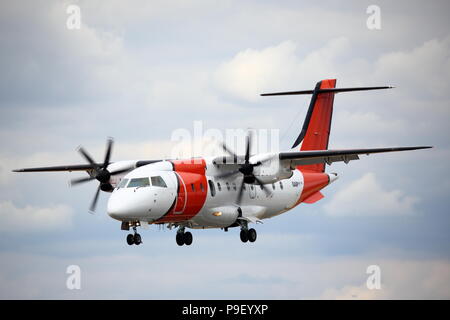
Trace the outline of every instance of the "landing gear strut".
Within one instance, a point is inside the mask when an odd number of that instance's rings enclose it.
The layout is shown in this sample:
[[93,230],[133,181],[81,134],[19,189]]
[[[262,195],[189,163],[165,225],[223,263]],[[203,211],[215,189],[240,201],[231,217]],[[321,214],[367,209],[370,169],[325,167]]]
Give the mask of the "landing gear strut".
[[246,221],[243,221],[241,225],[240,238],[242,242],[246,243],[247,241],[251,242],[255,242],[257,238],[257,234],[256,230],[252,228],[250,229],[248,229],[248,225]]
[[142,239],[140,235],[140,234],[137,233],[136,226],[133,226],[133,228],[134,234],[128,234],[126,240],[129,246],[130,245],[134,245],[132,244],[139,245],[142,243]]
[[176,243],[180,246],[184,245],[184,244],[189,246],[190,245],[192,244],[193,238],[192,234],[189,232],[185,232],[185,227],[180,227],[176,235]]

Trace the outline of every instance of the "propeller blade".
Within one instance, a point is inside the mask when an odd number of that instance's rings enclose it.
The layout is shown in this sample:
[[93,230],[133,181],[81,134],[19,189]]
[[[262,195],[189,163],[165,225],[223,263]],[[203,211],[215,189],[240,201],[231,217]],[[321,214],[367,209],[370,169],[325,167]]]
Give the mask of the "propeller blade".
[[113,140],[112,138],[108,138],[107,142],[107,146],[106,150],[105,157],[103,165],[103,169],[106,169],[109,164],[111,154],[113,145]]
[[72,186],[87,182],[95,179],[95,177],[86,177],[82,178],[73,179],[70,181],[70,185]]
[[91,203],[89,210],[89,211],[92,215],[95,211],[95,210],[97,203],[100,192],[100,185],[99,185],[96,192],[94,197]]
[[245,159],[245,163],[249,163],[250,154],[252,135],[252,131],[248,131],[248,133],[246,137],[246,146]]
[[236,202],[239,206],[240,205],[242,198],[243,194],[244,180],[243,178],[242,181],[238,191],[238,196]]
[[221,145],[224,151],[234,158],[234,163],[237,163],[237,158],[238,158],[237,154],[235,154],[232,150],[228,148],[224,142],[221,142]]
[[97,165],[89,154],[85,151],[83,147],[80,146],[78,149],[78,151],[93,167],[95,171],[99,171],[97,170],[99,169]]
[[255,179],[258,184],[262,187],[264,192],[265,192],[265,193],[268,198],[272,193],[266,185],[261,182],[261,180],[260,180],[254,176]]

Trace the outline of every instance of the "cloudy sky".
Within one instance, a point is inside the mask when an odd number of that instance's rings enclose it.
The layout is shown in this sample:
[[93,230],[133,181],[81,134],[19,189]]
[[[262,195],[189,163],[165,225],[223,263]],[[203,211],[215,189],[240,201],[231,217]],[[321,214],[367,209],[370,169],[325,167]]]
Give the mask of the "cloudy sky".
[[[449,214],[450,108],[450,30],[448,1],[317,1],[41,1],[0,2],[0,298],[76,299],[80,298],[195,299],[279,299],[450,298],[450,218]],[[19,167],[83,163],[75,148],[82,143],[100,162],[108,135],[116,139],[113,160],[167,158],[173,145],[172,133],[179,129],[193,130],[195,121],[201,121],[203,129],[279,129],[280,148],[287,151],[299,133],[307,108],[309,96],[259,98],[259,92],[311,89],[319,79],[336,78],[338,86],[394,85],[395,90],[342,94],[336,96],[330,148],[433,145],[432,150],[364,157],[347,165],[335,164],[326,170],[340,173],[341,179],[323,191],[325,198],[312,206],[304,204],[257,227],[259,240],[251,245],[240,243],[237,228],[225,233],[219,230],[193,231],[194,243],[189,247],[177,247],[174,232],[153,227],[142,231],[144,245],[128,247],[119,224],[105,214],[107,195],[102,193],[96,216],[87,213],[96,183],[70,188],[66,184],[77,173],[19,174],[10,171]],[[78,264],[82,273],[81,290],[66,289],[66,267]],[[375,4],[381,9],[381,30],[367,28],[367,6]],[[67,8],[74,3],[81,9],[81,29],[67,29]],[[366,284],[370,264],[381,268],[381,290],[369,290]]]

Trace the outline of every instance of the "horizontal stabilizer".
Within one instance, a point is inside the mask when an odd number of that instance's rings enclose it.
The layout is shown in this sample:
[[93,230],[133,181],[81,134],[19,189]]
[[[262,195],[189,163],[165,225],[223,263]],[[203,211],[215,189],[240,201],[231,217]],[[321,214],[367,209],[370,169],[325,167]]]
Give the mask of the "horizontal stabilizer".
[[317,94],[322,93],[338,93],[342,92],[361,91],[375,90],[386,89],[391,89],[395,87],[389,86],[377,86],[375,87],[361,87],[339,88],[328,88],[312,90],[294,91],[285,92],[267,93],[259,94],[262,96],[269,96],[290,95],[303,95],[317,93]]

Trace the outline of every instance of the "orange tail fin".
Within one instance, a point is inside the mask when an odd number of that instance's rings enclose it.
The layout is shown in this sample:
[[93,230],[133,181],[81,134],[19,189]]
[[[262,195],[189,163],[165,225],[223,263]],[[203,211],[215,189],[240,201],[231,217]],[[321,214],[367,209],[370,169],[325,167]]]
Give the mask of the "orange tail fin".
[[[326,150],[328,147],[332,118],[334,97],[335,93],[333,92],[322,93],[314,92],[311,101],[306,120],[302,132],[304,131],[304,138],[300,149],[301,151],[310,150]],[[330,79],[328,80],[323,80],[317,83],[315,91],[322,89],[328,89],[335,88],[336,84],[336,79]],[[312,165],[307,165],[299,166],[299,169],[317,172],[325,172],[325,164],[314,164]]]
[[[336,88],[336,79],[326,79],[317,83],[314,90],[291,91],[287,92],[264,93],[260,96],[302,95],[307,94],[312,94],[310,105],[301,131],[292,148],[295,148],[302,143],[300,151],[313,150],[327,150],[329,141],[333,109],[334,97],[335,93],[387,89],[393,88],[389,86],[361,87]],[[325,171],[325,164],[312,164],[310,165],[301,165],[297,167],[300,170],[320,173]]]

